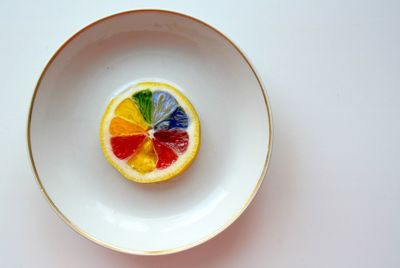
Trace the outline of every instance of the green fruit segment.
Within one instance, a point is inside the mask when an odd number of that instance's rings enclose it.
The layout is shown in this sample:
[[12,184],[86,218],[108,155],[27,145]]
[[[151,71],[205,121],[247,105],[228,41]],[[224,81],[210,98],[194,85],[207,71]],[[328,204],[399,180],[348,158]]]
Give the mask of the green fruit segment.
[[151,124],[152,104],[152,92],[148,89],[146,89],[136,93],[132,96],[132,98],[135,102],[139,108],[140,111],[145,121],[149,124]]

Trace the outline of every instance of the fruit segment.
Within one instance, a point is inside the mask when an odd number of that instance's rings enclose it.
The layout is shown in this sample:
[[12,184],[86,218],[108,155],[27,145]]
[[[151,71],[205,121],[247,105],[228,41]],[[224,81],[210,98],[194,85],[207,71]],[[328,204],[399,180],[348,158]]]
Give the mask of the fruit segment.
[[153,141],[154,147],[155,150],[158,157],[157,166],[156,164],[157,169],[163,169],[168,167],[178,159],[178,157],[176,153],[170,148],[166,146],[154,139]]
[[154,151],[153,144],[153,143],[150,138],[146,138],[146,140],[142,143],[140,147],[137,151],[128,162],[129,165],[136,170],[141,173],[145,173],[153,171],[156,167],[157,157]]
[[148,89],[135,93],[132,97],[134,101],[137,105],[145,121],[149,124],[151,124],[152,96],[152,92]]
[[175,99],[168,93],[160,91],[155,91],[154,93],[153,91],[152,108],[152,112],[151,116],[152,120],[152,124],[154,125],[161,121],[165,119],[176,109],[178,105]]
[[147,123],[145,121],[140,111],[136,105],[131,99],[127,98],[120,103],[115,110],[115,115],[116,115],[133,123],[147,130],[149,127]]
[[162,129],[166,130],[176,128],[187,128],[188,126],[188,122],[189,120],[187,115],[181,107],[177,107],[174,111],[174,112],[170,114],[170,116],[166,119],[157,124],[154,128],[157,129]]
[[114,117],[111,122],[110,124],[109,131],[112,136],[124,136],[136,134],[145,133],[146,129],[143,128],[138,125],[131,123],[128,121],[119,117]]
[[112,150],[116,157],[120,159],[124,159],[136,152],[138,148],[141,143],[142,143],[146,136],[144,135],[135,135],[133,136],[120,136],[112,137],[110,141],[111,143]]
[[189,141],[189,137],[186,131],[179,129],[173,129],[171,130],[160,130],[155,132],[154,134],[154,138],[161,143],[175,150],[176,152],[181,153],[185,152],[188,146]]

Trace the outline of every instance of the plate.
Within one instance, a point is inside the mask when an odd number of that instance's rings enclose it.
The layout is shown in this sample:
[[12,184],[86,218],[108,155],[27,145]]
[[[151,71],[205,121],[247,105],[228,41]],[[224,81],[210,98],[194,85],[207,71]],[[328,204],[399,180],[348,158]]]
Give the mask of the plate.
[[[28,121],[28,146],[34,173],[42,191],[59,216],[78,233],[99,244],[118,251],[135,254],[152,255],[173,253],[195,246],[212,238],[230,225],[245,209],[253,198],[265,176],[270,155],[271,141],[271,117],[268,103],[261,81],[249,61],[234,43],[216,29],[197,19],[186,15],[164,10],[136,10],[117,14],[98,20],[78,32],[62,45],[50,60],[41,74],[32,98]],[[99,127],[102,114],[111,98],[134,83],[147,80],[166,81],[178,86],[190,100],[198,112],[202,129],[201,147],[198,155],[191,167],[178,177],[164,183],[144,185],[126,180],[107,162],[101,151],[99,140]]]

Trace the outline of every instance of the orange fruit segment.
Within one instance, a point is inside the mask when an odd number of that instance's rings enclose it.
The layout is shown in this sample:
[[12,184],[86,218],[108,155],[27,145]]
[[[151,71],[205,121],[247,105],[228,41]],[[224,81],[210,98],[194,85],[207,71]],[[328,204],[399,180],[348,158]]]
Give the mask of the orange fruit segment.
[[124,136],[142,133],[146,133],[146,129],[140,126],[130,122],[122,118],[118,117],[114,117],[111,121],[109,129],[110,134],[113,136]]

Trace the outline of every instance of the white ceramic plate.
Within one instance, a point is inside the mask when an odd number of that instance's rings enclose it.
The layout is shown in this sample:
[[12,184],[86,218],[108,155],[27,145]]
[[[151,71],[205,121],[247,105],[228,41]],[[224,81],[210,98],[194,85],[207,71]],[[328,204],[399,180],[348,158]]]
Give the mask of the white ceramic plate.
[[[42,190],[61,218],[80,234],[102,245],[119,251],[137,254],[165,254],[184,250],[210,239],[230,225],[245,209],[254,196],[264,177],[269,159],[271,143],[271,120],[267,100],[260,81],[253,68],[240,50],[225,36],[207,24],[188,16],[168,11],[154,10],[138,10],[118,14],[99,20],[80,31],[68,40],[53,56],[42,73],[34,93],[28,123],[28,142],[31,160],[36,177]],[[179,86],[195,107],[201,120],[202,136],[200,152],[191,167],[176,179],[160,184],[143,185],[126,180],[105,160],[99,145],[99,126],[101,117],[110,99],[134,81],[155,79],[167,80]]]

